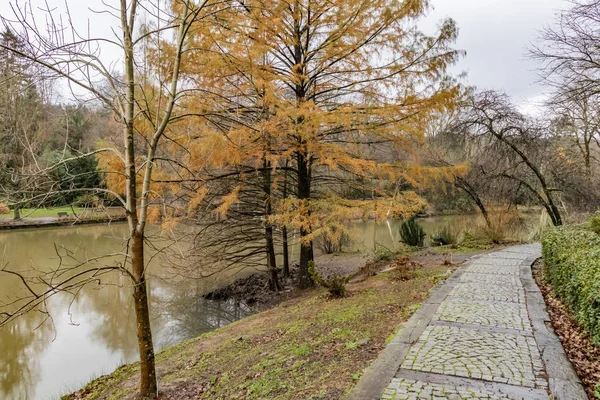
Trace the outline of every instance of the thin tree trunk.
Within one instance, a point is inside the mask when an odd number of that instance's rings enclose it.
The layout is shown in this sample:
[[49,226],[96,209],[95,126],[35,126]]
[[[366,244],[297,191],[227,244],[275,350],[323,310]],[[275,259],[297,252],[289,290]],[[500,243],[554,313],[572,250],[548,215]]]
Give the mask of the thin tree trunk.
[[133,293],[136,315],[138,344],[140,357],[140,372],[141,376],[140,389],[142,399],[156,399],[158,391],[155,368],[155,357],[150,322],[147,286],[145,275],[143,243],[143,235],[136,233],[132,237],[132,269],[133,275],[136,280]]
[[[308,241],[305,239],[310,233],[310,227],[301,226],[300,231],[300,249],[299,278],[299,288],[307,288],[312,286],[313,282],[309,272],[309,262],[314,261],[313,246],[312,241]],[[302,201],[307,202],[310,200],[311,192],[310,181],[311,177],[309,164],[306,159],[306,155],[298,152],[297,158],[298,168],[298,198]]]
[[283,276],[287,278],[288,277],[290,276],[289,259],[288,236],[287,227],[284,225],[282,228],[282,234],[283,256]]
[[[544,205],[549,212],[551,218],[554,225],[558,226],[562,225],[562,218],[559,210],[554,201],[552,194],[544,177],[539,170],[517,146],[503,136],[494,131],[492,127],[487,127],[498,140],[508,145],[523,161],[535,175],[540,183],[545,199],[543,199],[538,195],[543,201]],[[528,187],[534,191],[531,187]]]
[[[282,236],[283,258],[283,276],[287,278],[290,276],[289,261],[289,257],[288,236],[287,227],[285,224],[282,228]],[[288,165],[288,161],[287,160],[285,166],[286,167],[284,175],[283,191],[282,195],[283,199],[287,198],[288,173],[287,169]]]
[[466,181],[460,177],[456,177],[455,181],[455,185],[463,190],[474,202],[479,209],[485,221],[488,228],[490,229],[492,228],[491,223],[488,212],[483,202],[478,194],[474,188]]
[[269,274],[269,285],[272,291],[281,291],[281,286],[278,278],[278,274],[276,262],[276,256],[274,246],[273,231],[273,227],[269,219],[272,214],[271,189],[271,174],[270,163],[265,160],[263,160],[264,173],[263,171],[264,184],[263,188],[265,197],[265,237],[266,241],[267,263]]
[[20,204],[18,201],[14,206],[14,218],[15,220],[19,220],[21,219],[20,212]]

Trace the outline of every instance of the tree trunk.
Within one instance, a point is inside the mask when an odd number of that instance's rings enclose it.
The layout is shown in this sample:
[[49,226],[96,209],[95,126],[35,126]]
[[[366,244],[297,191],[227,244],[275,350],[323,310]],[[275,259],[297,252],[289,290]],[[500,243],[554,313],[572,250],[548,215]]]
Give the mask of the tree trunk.
[[276,256],[274,246],[273,231],[273,227],[268,218],[272,215],[271,188],[271,173],[270,164],[266,159],[262,161],[264,170],[263,175],[264,181],[263,188],[265,199],[265,236],[266,242],[267,264],[269,275],[269,285],[271,290],[276,291],[281,291],[281,286],[278,278],[278,274],[276,262]]
[[[310,227],[302,226],[300,230],[300,249],[299,278],[299,288],[307,288],[313,285],[313,282],[309,272],[309,262],[314,261],[313,246],[312,241],[306,241],[305,239],[310,233]],[[299,200],[308,203],[311,195],[311,178],[310,167],[305,154],[299,151],[297,156],[298,170],[298,196]],[[310,213],[309,209],[306,213]],[[310,215],[306,215],[307,219]]]
[[474,202],[479,209],[483,216],[487,226],[490,230],[492,228],[490,219],[486,208],[478,193],[476,191],[467,181],[457,176],[455,180],[455,185],[463,190]]
[[290,276],[289,261],[288,235],[287,228],[288,227],[284,226],[282,228],[282,235],[283,257],[283,276],[287,278],[288,277]]
[[140,357],[140,372],[141,376],[140,387],[141,399],[156,399],[158,391],[155,368],[155,357],[150,322],[148,298],[144,264],[143,239],[143,235],[136,232],[132,236],[132,269],[133,275],[136,280],[133,293],[136,315],[138,344]]
[[15,220],[19,220],[21,219],[20,212],[20,204],[18,201],[14,206],[14,218]]
[[545,200],[529,185],[525,185],[531,190],[538,195],[544,206],[548,211],[554,225],[558,226],[562,225],[562,220],[560,212],[554,201],[551,191],[549,188],[545,178],[540,171],[529,159],[524,152],[513,143],[502,135],[497,133],[492,129],[490,129],[493,135],[500,141],[506,144],[518,155],[534,174],[540,183],[543,192],[545,196]]
[[[288,237],[287,226],[284,225],[282,228],[282,236],[283,258],[283,276],[287,278],[290,276],[289,261],[289,256]],[[285,199],[287,198],[288,172],[287,169],[288,165],[288,161],[286,159],[284,178],[282,198]]]

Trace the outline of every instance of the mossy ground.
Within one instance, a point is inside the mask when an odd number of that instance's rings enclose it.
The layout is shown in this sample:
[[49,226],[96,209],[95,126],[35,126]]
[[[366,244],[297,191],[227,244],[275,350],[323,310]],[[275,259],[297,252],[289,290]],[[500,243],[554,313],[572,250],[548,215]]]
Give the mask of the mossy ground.
[[[161,399],[339,399],[349,392],[360,377],[363,370],[368,367],[395,332],[397,326],[407,318],[427,296],[431,288],[448,269],[440,256],[434,260],[430,260],[417,270],[410,280],[398,281],[393,273],[385,273],[362,281],[348,284],[348,296],[341,299],[330,298],[322,289],[310,290],[273,308],[164,351],[156,357]],[[137,364],[132,364],[94,381],[80,391],[64,398],[69,399],[112,399],[135,398],[138,376]]]

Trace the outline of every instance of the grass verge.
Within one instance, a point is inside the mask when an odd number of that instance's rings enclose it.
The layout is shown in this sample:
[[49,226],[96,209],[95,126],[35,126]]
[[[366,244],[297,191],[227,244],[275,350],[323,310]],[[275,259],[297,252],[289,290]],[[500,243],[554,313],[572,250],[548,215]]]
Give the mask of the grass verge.
[[[33,218],[52,217],[57,218],[59,212],[65,212],[71,215],[73,211],[68,205],[63,207],[42,208],[30,209],[26,208],[20,209],[20,213],[22,218]],[[11,209],[10,213],[0,214],[0,218],[4,219],[7,218],[13,218],[14,214]],[[84,212],[85,210],[78,207],[74,207],[75,212],[79,214]]]
[[[348,297],[333,300],[323,290],[315,289],[304,293],[273,308],[166,350],[156,357],[161,399],[338,399],[349,393],[363,372],[377,356],[400,323],[406,320],[426,297],[433,286],[448,269],[438,257],[437,261],[425,264],[416,271],[409,280],[398,280],[393,271],[347,285]],[[64,397],[62,399],[134,399],[137,391],[138,371],[137,363],[120,368],[112,374],[96,379],[80,391]]]

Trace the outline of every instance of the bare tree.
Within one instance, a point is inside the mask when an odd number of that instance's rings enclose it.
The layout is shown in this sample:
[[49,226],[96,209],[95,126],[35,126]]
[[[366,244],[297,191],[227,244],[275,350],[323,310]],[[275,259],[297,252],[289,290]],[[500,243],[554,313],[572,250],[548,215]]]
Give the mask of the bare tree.
[[545,82],[552,87],[561,88],[561,96],[575,96],[584,92],[596,94],[600,92],[600,49],[597,44],[600,40],[600,0],[573,0],[571,4],[571,8],[559,14],[556,24],[543,30],[537,45],[533,46],[529,53],[531,57],[540,62],[540,72]]
[[[21,7],[13,5],[14,16],[2,18],[2,22],[28,46],[17,47],[4,43],[0,44],[1,49],[41,66],[55,77],[64,79],[77,94],[83,92],[110,109],[122,128],[122,144],[94,150],[71,158],[64,157],[53,165],[38,168],[35,175],[42,176],[75,158],[88,157],[109,152],[122,167],[119,171],[104,171],[122,180],[121,190],[87,187],[87,191],[107,193],[121,203],[126,212],[129,229],[129,237],[122,250],[106,256],[113,259],[112,264],[97,265],[98,259],[89,259],[67,266],[63,264],[53,273],[40,276],[31,276],[4,268],[2,272],[18,276],[28,293],[0,313],[0,324],[7,324],[25,312],[44,306],[48,298],[59,291],[66,291],[76,295],[85,286],[93,282],[99,282],[104,274],[118,271],[130,278],[135,307],[141,372],[140,391],[143,398],[157,398],[156,367],[149,313],[147,286],[147,261],[144,250],[150,206],[158,194],[151,188],[153,172],[166,157],[162,148],[167,140],[168,127],[176,117],[175,112],[176,104],[186,91],[185,85],[181,85],[179,73],[188,35],[193,26],[206,15],[212,15],[220,5],[206,1],[199,3],[189,0],[176,0],[169,11],[165,11],[160,1],[120,0],[116,6],[106,4],[100,12],[113,15],[120,25],[114,37],[93,38],[79,34],[73,25],[71,15],[56,16],[56,10],[49,7],[45,10],[47,26],[43,29],[34,18],[30,3]],[[101,57],[101,51],[106,45],[118,48],[122,58],[122,69],[115,72]],[[145,52],[150,43],[167,69],[150,69]],[[173,51],[160,53],[164,41],[172,42]],[[143,27],[140,21],[143,14],[156,24]],[[116,256],[123,261],[113,261]]]
[[[541,205],[546,209],[554,225],[562,225],[562,218],[555,197],[558,188],[552,186],[549,173],[545,169],[548,163],[543,162],[548,159],[547,146],[549,136],[546,128],[516,111],[506,95],[491,91],[476,94],[466,107],[465,112],[459,119],[457,129],[465,134],[475,136],[486,136],[494,140],[490,146],[492,151],[501,152],[503,162],[499,159],[494,167],[493,176],[512,180],[528,191],[535,199]],[[494,142],[499,145],[494,147]]]

